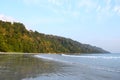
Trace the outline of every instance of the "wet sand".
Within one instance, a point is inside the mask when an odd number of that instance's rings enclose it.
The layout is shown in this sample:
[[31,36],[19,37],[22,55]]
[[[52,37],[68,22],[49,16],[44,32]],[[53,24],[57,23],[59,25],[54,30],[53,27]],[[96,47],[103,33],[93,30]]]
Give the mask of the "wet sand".
[[104,70],[90,68],[90,67],[85,65],[69,64],[63,62],[59,62],[51,60],[49,60],[38,58],[33,57],[32,53],[31,55],[25,54],[26,55],[18,54],[11,54],[13,55],[6,54],[8,55],[1,54],[0,57],[0,80],[119,80],[120,78],[118,73],[104,71]]

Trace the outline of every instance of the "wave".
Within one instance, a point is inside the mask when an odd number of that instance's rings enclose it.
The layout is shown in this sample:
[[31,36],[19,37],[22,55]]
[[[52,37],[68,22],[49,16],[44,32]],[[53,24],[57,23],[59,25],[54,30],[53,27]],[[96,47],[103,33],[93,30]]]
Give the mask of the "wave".
[[58,59],[51,57],[44,56],[40,55],[34,55],[34,57],[38,58],[42,58],[43,59],[55,61],[67,63],[71,63],[72,65],[72,62],[67,61]]
[[[45,59],[46,60],[50,60],[54,61],[61,62],[69,64],[73,64],[72,65],[74,64],[79,65],[79,64],[83,66],[89,66],[91,68],[105,71],[111,72],[115,72],[120,73],[120,70],[116,68],[112,68],[98,65],[92,65],[84,63],[80,63],[80,62],[76,60],[77,61],[73,61],[67,60],[68,58],[67,59],[64,57],[70,57],[77,58],[75,57],[86,58],[90,58],[95,59],[99,58],[106,59],[116,59],[120,58],[119,56],[117,57],[113,56],[115,57],[111,56],[107,57],[103,56],[83,56],[71,55],[61,54],[60,56],[59,54],[57,57],[42,55],[34,55],[34,57],[39,58]],[[62,56],[65,58],[64,60],[62,57]],[[58,58],[58,56],[60,57],[61,56],[61,58]]]
[[61,54],[63,55],[61,56],[72,57],[84,58],[88,58],[97,59],[99,58],[104,59],[120,59],[120,56],[86,56],[88,55],[84,56],[72,55]]
[[34,57],[46,59],[52,60],[56,60],[55,59],[48,57],[46,57],[38,55],[34,55]]

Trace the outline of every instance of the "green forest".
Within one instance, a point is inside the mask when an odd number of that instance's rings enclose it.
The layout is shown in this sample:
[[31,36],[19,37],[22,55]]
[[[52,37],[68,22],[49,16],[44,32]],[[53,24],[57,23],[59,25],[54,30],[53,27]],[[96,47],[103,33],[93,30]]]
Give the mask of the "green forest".
[[42,33],[36,32],[38,31],[27,30],[24,25],[24,24],[16,22],[12,23],[10,22],[6,22],[0,21],[0,52],[14,52],[31,53],[101,53],[108,52],[100,48],[86,44],[83,44],[81,43],[68,38],[61,37],[52,35],[47,35]]

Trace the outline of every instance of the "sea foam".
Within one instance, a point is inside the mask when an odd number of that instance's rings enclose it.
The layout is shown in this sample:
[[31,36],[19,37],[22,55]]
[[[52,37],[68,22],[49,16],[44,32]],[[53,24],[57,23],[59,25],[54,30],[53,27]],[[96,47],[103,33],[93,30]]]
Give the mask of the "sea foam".
[[62,56],[71,57],[72,57],[85,58],[99,59],[97,58],[105,59],[120,59],[120,56],[116,57],[118,56],[89,56],[85,55],[87,56],[84,56],[80,55],[82,56],[74,55],[70,55],[62,54]]

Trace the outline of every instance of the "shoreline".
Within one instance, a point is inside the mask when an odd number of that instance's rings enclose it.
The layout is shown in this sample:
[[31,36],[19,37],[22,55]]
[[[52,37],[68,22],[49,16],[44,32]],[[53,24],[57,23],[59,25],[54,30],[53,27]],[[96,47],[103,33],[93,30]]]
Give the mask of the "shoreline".
[[[67,60],[69,61],[69,59],[64,59],[65,57],[64,57],[60,55],[50,55],[47,57],[52,57],[54,59],[62,59],[64,60],[62,62],[60,61],[51,60],[43,58],[37,58],[33,56],[37,54],[29,55],[27,52],[26,56],[23,56],[15,54],[6,56],[7,55],[1,55],[0,58],[1,58],[0,63],[0,80],[9,80],[9,77],[13,78],[10,80],[97,80],[95,79],[102,80],[118,80],[120,79],[119,72],[115,72],[102,69],[100,65],[98,68],[93,67],[88,64],[87,65],[84,63],[85,61],[79,64],[74,63],[70,64],[70,61],[69,63],[63,62],[65,60],[65,61]],[[78,58],[75,58],[75,62],[76,60]],[[96,59],[92,59],[95,60],[96,62]],[[73,57],[72,60],[74,60]],[[23,53],[22,55],[24,55]],[[48,55],[47,53],[46,55]],[[15,56],[16,55],[18,56]]]

